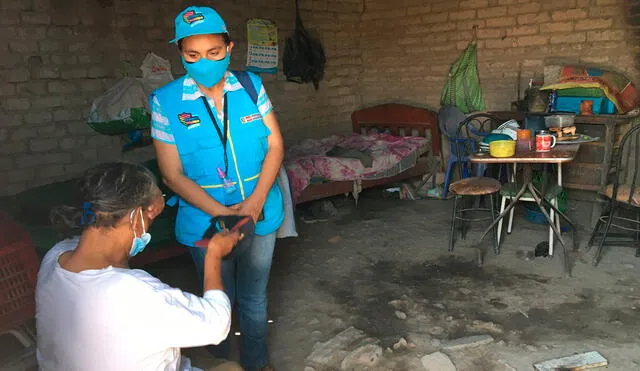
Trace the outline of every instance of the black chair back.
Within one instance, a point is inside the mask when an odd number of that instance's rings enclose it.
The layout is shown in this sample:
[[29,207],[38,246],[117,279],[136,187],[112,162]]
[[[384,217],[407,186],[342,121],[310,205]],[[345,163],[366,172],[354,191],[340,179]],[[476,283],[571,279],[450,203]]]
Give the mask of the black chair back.
[[614,166],[614,179],[612,195],[612,200],[618,200],[618,193],[621,186],[629,187],[629,194],[628,199],[622,200],[630,204],[634,204],[633,199],[639,197],[637,188],[640,186],[640,124],[637,124],[626,133],[621,140],[616,160]]

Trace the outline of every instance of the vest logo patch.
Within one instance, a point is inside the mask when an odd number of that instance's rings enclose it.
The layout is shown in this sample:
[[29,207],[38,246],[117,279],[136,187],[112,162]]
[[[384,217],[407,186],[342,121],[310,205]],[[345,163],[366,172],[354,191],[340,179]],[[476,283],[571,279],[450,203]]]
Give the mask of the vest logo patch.
[[253,114],[248,116],[242,117],[240,120],[242,124],[245,124],[253,121],[262,119],[262,115],[258,113],[257,114]]
[[183,18],[184,22],[192,26],[193,26],[204,21],[204,17],[202,13],[198,13],[193,10],[189,10],[183,14]]
[[194,115],[190,113],[182,113],[178,115],[178,117],[179,121],[189,129],[196,127],[200,124],[201,121],[199,117]]

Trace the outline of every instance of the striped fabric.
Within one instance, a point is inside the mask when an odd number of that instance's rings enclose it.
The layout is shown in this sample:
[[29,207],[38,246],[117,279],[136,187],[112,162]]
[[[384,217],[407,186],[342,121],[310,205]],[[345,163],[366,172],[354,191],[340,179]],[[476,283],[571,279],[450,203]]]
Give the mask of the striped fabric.
[[[156,140],[171,144],[175,144],[175,140],[171,128],[169,120],[163,112],[160,104],[156,97],[153,98],[151,109],[151,136]],[[187,75],[184,80],[182,101],[195,100],[205,95],[199,89],[195,81]],[[270,100],[262,83],[255,87],[258,92],[258,97],[257,104],[259,112],[265,117],[272,109],[272,105]],[[225,85],[223,89],[223,93],[244,89],[235,76],[231,73],[227,71],[225,77]],[[216,107],[213,99],[206,97],[209,103],[212,107]],[[220,122],[224,118],[216,111]]]

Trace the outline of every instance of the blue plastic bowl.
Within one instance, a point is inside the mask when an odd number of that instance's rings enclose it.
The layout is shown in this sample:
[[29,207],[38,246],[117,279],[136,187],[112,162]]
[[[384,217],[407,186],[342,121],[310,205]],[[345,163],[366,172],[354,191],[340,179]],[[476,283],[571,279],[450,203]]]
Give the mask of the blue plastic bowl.
[[496,133],[490,133],[483,138],[482,142],[488,144],[494,141],[501,140],[514,140],[509,135]]

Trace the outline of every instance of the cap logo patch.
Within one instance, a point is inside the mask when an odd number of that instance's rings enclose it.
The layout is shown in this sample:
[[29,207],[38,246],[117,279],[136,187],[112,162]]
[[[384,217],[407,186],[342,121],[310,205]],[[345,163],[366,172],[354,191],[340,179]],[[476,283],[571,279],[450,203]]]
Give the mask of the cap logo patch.
[[202,13],[199,13],[194,10],[188,10],[183,14],[183,18],[184,22],[192,26],[193,26],[200,23],[204,21],[204,17]]

